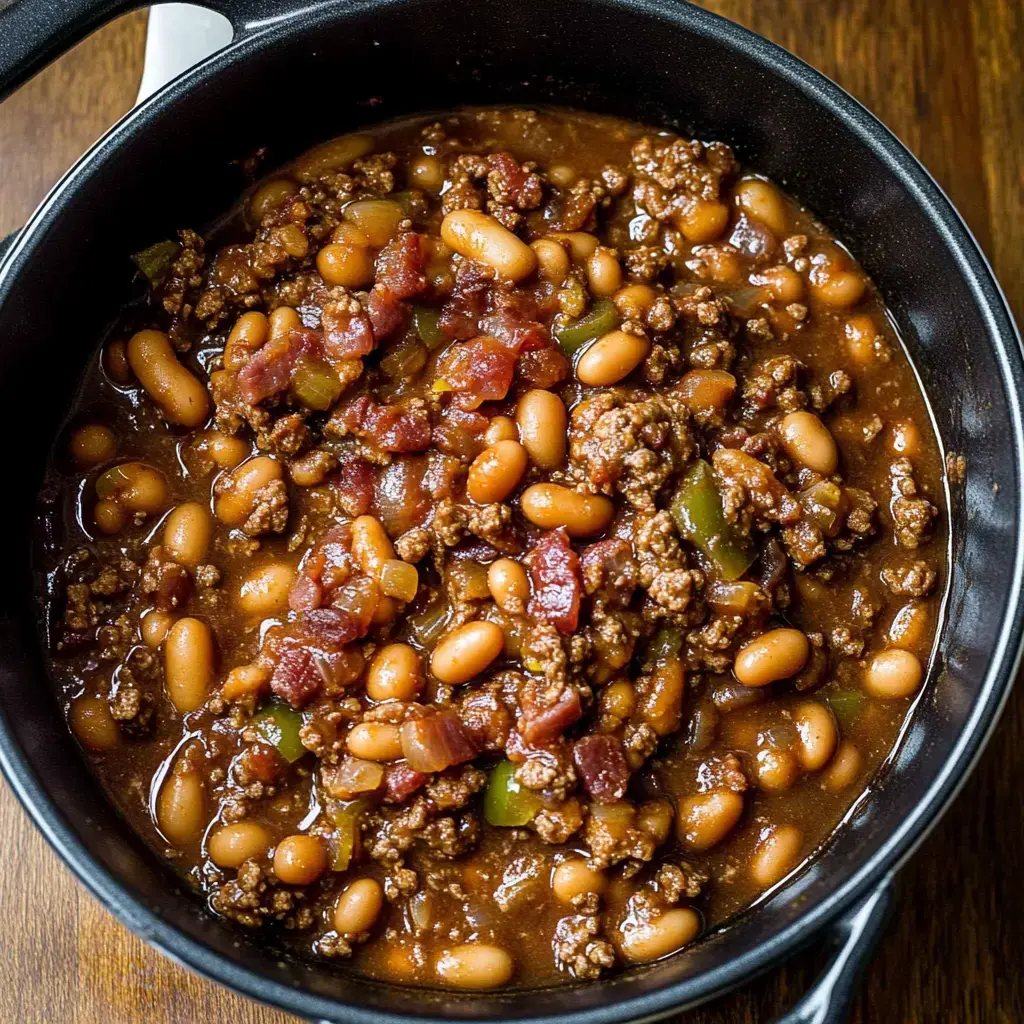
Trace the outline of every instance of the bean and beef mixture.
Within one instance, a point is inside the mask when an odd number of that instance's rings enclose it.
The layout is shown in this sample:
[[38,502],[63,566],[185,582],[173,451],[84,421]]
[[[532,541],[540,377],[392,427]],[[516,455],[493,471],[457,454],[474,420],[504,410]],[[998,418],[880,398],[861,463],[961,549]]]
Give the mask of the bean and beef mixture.
[[915,378],[873,286],[839,242],[777,188],[740,167],[729,147],[578,113],[489,109],[405,122],[327,142],[250,188],[240,206],[205,237],[190,229],[137,255],[141,298],[124,312],[89,373],[44,487],[41,561],[49,651],[73,732],[126,817],[222,915],[278,944],[395,981],[470,988],[592,978],[678,951],[776,885],[828,838],[886,758],[924,678],[945,576],[941,457]]

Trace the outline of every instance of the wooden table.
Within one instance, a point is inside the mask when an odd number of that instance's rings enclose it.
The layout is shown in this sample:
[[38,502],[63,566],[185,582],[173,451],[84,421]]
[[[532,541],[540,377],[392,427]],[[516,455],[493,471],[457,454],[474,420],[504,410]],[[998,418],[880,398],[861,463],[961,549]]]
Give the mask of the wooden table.
[[[908,144],[948,191],[990,258],[1020,322],[1024,319],[1024,4],[1017,0],[713,0],[707,6],[774,39],[828,74],[865,103]],[[1019,688],[986,755],[958,801],[903,874],[895,918],[868,974],[853,1020],[863,1023],[1024,1022],[1024,820],[1020,798],[1024,769],[1024,689]],[[192,1024],[278,1024],[293,1019],[228,992],[161,957],[128,932],[78,886],[29,823],[9,791],[0,782],[0,1020],[14,1024]],[[141,71],[146,15],[138,12],[100,31],[0,107],[0,236],[19,226],[58,176],[134,99]],[[813,954],[685,1019],[700,1024],[767,1022],[805,990],[817,968]]]

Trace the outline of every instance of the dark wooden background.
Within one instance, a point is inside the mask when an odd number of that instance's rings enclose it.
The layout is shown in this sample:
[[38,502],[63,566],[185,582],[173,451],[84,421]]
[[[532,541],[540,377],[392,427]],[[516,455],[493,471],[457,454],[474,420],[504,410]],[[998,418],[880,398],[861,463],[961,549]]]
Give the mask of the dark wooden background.
[[[709,0],[707,6],[776,40],[833,78],[866,104],[909,145],[952,197],[991,260],[1019,320],[1024,315],[1024,0]],[[996,735],[964,792],[901,877],[896,915],[870,969],[854,1014],[855,1022],[983,1024],[1024,1022],[1024,815],[1020,804],[1024,770],[1024,689],[1019,687]],[[0,1021],[16,1024],[284,1024],[292,1018],[243,999],[195,976],[144,946],[82,890],[30,825],[10,793],[0,781]],[[146,20],[139,12],[103,29],[0,106],[0,237],[20,225],[64,169],[133,102],[140,77]],[[684,1019],[695,1024],[748,1024],[768,1021],[807,988],[817,965],[812,955]]]

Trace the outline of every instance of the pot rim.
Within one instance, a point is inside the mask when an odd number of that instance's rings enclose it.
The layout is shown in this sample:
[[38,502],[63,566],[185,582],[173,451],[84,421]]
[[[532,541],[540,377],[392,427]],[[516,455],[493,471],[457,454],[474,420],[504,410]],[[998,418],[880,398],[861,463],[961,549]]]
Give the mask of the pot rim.
[[[901,825],[846,883],[764,943],[709,970],[643,994],[568,1013],[515,1017],[538,1024],[585,1020],[590,1024],[655,1020],[714,998],[780,963],[873,890],[912,855],[954,799],[979,758],[1005,706],[1020,662],[1024,619],[1024,501],[1016,509],[1016,549],[1004,627],[970,715],[937,777]],[[966,224],[933,178],[893,133],[846,91],[787,50],[744,27],[701,8],[665,0],[595,0],[606,5],[628,7],[745,55],[831,113],[899,180],[944,239],[988,324],[987,333],[1007,386],[1013,457],[1018,481],[1024,481],[1024,366],[1021,340],[1005,298],[987,260]],[[87,850],[38,782],[0,706],[0,768],[35,825],[82,884],[127,927],[171,959],[242,994],[314,1019],[335,1018],[341,1011],[352,1024],[447,1024],[451,1017],[390,1012],[343,1003],[267,979],[187,935],[149,909]],[[233,41],[133,109],[91,147],[57,183],[26,224],[0,265],[0,304],[16,280],[15,265],[31,253],[33,241],[59,214],[80,180],[90,175],[105,153],[146,130],[188,90],[210,84],[222,68],[245,59],[274,40],[299,32],[310,22],[328,21],[339,5],[331,2],[261,23],[254,32],[239,32]],[[366,0],[358,6],[389,8],[406,0]],[[465,1016],[464,1021],[495,1019]]]

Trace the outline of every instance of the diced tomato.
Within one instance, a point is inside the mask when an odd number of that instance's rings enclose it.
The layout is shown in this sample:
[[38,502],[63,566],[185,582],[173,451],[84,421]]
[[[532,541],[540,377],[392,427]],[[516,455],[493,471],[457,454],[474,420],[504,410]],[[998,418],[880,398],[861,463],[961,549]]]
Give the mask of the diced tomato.
[[495,339],[487,337],[478,337],[452,346],[440,368],[439,375],[455,393],[456,400],[463,409],[476,409],[485,401],[504,399],[511,386],[515,370],[516,356],[510,349]]

